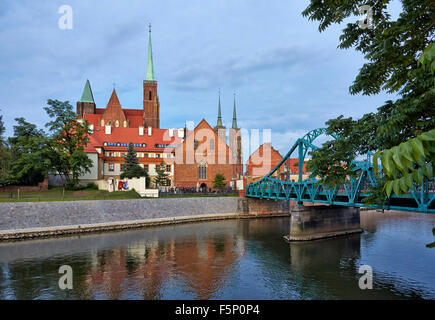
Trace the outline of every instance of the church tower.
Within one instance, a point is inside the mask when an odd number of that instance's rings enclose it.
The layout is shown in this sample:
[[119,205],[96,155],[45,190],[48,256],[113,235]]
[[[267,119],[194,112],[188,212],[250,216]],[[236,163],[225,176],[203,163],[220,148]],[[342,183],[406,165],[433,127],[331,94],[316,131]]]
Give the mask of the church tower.
[[155,80],[154,71],[152,50],[151,33],[151,23],[149,29],[149,37],[148,52],[147,69],[146,78],[143,83],[143,121],[144,127],[160,128],[160,119],[159,108],[160,110],[159,100],[157,92],[157,81]]
[[229,144],[231,152],[231,162],[233,165],[233,178],[239,179],[241,174],[242,176],[243,174],[242,149],[242,144],[241,131],[237,124],[236,105],[236,98],[234,92],[234,98],[233,115],[232,126],[229,130]]
[[77,102],[77,107],[76,111],[78,120],[79,119],[83,119],[85,113],[86,114],[95,114],[96,112],[96,106],[92,92],[89,80],[87,80],[80,101]]
[[226,128],[222,123],[221,106],[220,91],[219,89],[218,111],[217,125],[214,128],[214,130],[219,137],[220,138],[226,143]]

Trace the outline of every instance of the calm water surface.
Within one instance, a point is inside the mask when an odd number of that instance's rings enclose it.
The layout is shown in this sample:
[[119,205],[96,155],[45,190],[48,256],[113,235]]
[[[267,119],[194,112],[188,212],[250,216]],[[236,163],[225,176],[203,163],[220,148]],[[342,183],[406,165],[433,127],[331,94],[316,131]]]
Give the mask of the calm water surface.
[[[363,234],[313,242],[286,244],[281,237],[288,232],[289,218],[222,221],[163,227],[140,230],[0,244],[0,299],[422,299],[435,299],[435,248],[431,249],[425,246],[435,240],[431,229],[435,227],[435,216],[403,213],[388,214],[363,212],[361,216],[362,227],[366,230]],[[71,266],[74,272],[74,290],[63,291],[58,288],[59,267],[66,264]],[[358,270],[361,265],[371,265],[374,276],[374,290],[360,290],[358,286]]]

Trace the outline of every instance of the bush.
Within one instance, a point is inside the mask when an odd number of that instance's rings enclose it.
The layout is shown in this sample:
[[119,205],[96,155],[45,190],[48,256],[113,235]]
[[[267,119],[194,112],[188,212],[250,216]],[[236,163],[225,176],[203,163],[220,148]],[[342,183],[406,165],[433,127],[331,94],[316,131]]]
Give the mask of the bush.
[[77,183],[71,182],[66,184],[65,185],[65,190],[76,191],[82,190],[86,189],[86,186],[81,185]]
[[87,189],[98,190],[98,185],[96,183],[92,182],[88,183],[86,187]]

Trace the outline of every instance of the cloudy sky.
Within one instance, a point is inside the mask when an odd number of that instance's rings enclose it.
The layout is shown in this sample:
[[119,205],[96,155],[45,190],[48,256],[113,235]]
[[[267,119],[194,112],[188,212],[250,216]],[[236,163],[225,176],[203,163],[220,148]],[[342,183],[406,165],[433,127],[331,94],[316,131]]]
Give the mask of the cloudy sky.
[[[220,87],[224,122],[229,128],[232,118],[233,92],[237,93],[237,101],[239,125],[247,129],[272,129],[272,143],[284,154],[296,139],[312,129],[323,126],[328,119],[341,115],[358,117],[367,112],[375,111],[385,100],[395,98],[384,94],[375,97],[351,96],[348,89],[364,61],[362,55],[352,50],[337,50],[338,38],[344,25],[332,27],[321,33],[317,30],[318,24],[301,16],[309,0],[284,1],[280,0],[259,1],[255,0],[187,0],[128,0],[124,1],[106,0],[93,1],[61,0],[0,0],[0,107],[7,130],[6,135],[12,135],[14,118],[21,117],[42,127],[48,120],[42,108],[48,99],[69,100],[74,107],[82,92],[86,79],[90,80],[97,107],[105,107],[115,84],[121,104],[126,108],[142,108],[142,82],[146,73],[148,23],[152,23],[152,30],[155,74],[158,81],[161,107],[161,127],[183,127],[186,120],[198,122],[204,117],[212,125],[216,123],[218,92]],[[59,7],[66,4],[73,8],[73,30],[61,30],[58,25]],[[393,13],[398,12],[399,7],[392,5]],[[355,22],[359,17],[354,17],[345,22]]]

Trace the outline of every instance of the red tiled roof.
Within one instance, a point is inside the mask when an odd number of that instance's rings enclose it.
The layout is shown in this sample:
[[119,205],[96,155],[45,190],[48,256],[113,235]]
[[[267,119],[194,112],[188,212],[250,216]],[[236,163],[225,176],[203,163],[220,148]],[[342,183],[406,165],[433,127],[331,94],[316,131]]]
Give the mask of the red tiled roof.
[[[143,110],[139,109],[122,109],[126,117],[129,122],[129,127],[132,128],[138,128],[138,127],[143,125]],[[106,109],[98,108],[96,110],[96,114],[86,114],[84,115],[84,119],[88,120],[89,123],[94,125],[95,126],[99,126],[100,124],[101,118],[104,113]]]

